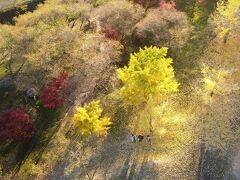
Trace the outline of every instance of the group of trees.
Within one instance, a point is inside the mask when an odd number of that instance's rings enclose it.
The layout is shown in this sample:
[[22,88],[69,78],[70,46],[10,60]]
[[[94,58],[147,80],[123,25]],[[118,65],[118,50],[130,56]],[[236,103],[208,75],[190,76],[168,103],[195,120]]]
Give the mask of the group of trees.
[[[13,109],[11,108],[9,109],[1,112],[0,114],[1,134],[0,138],[2,141],[11,140],[22,142],[28,141],[32,136],[36,130],[34,126],[30,116],[28,112],[22,108],[17,108]],[[51,84],[49,88],[44,89],[41,93],[40,98],[40,100],[44,107],[48,109],[55,109],[60,107],[64,104],[66,97],[66,87],[67,89],[66,81],[68,77],[68,73],[63,73]],[[35,98],[34,101],[40,101]],[[39,96],[36,94],[34,94],[34,96]],[[32,97],[27,97],[30,98],[34,98]]]
[[[84,48],[79,52],[74,49],[79,45],[79,41],[86,41],[89,37],[84,36],[84,31],[91,31],[96,36],[100,36],[99,34],[104,33],[105,37],[111,39],[108,41],[112,43],[116,46],[112,40],[120,41],[125,37],[130,37],[132,32],[137,46],[139,46],[139,40],[141,45],[152,45],[173,47],[176,43],[181,41],[180,46],[185,43],[191,29],[183,13],[177,12],[173,1],[169,2],[145,1],[143,5],[141,2],[119,1],[118,0],[100,3],[98,7],[94,9],[89,3],[83,3],[75,8],[76,3],[70,2],[60,2],[56,1],[47,1],[44,6],[40,6],[34,14],[28,13],[16,18],[16,26],[1,25],[1,50],[2,64],[7,67],[11,71],[17,71],[17,76],[14,76],[18,88],[25,91],[27,87],[35,85],[39,91],[47,80],[46,75],[55,76],[65,69],[70,69],[76,74],[76,68],[84,69],[83,63],[81,63],[82,59],[87,59],[89,56]],[[55,82],[40,93],[40,98],[45,108],[55,109],[63,104],[65,98],[64,87]],[[149,6],[157,3],[158,10],[152,10],[148,12],[145,18],[143,18],[146,13],[143,7],[138,5]],[[162,19],[164,23],[160,24],[154,18],[158,14]],[[101,44],[100,50],[106,54],[105,47]],[[182,36],[178,38],[177,30],[183,30],[178,34]],[[172,26],[173,23],[173,29],[169,30],[168,26]],[[170,39],[174,41],[169,46]],[[162,30],[168,30],[162,34]],[[168,15],[172,13],[172,18]],[[152,35],[148,36],[151,31]],[[84,54],[80,55],[84,50]],[[100,42],[103,39],[99,38]],[[64,78],[60,81],[65,81]]]
[[[123,82],[123,86],[120,91],[121,95],[126,101],[126,102],[135,107],[137,112],[142,110],[141,107],[145,107],[142,109],[148,109],[148,105],[149,101],[154,101],[157,105],[161,99],[165,97],[170,93],[177,91],[179,85],[176,80],[174,76],[174,70],[172,66],[172,58],[166,58],[167,54],[167,48],[145,47],[144,49],[140,49],[140,52],[132,54],[131,55],[129,63],[129,67],[125,67],[121,69],[118,69],[118,75],[119,79]],[[81,134],[91,134],[92,132],[96,132],[100,134],[104,134],[103,132],[107,130],[106,126],[108,126],[111,124],[108,118],[103,118],[99,119],[102,111],[99,107],[99,102],[93,101],[88,105],[83,108],[77,108],[78,112],[74,115],[73,120],[77,123],[75,123]],[[150,119],[150,126],[152,132],[152,125]]]
[[[71,118],[67,117],[66,129],[72,128],[76,137],[106,136],[110,128],[122,124],[115,121],[116,117],[123,121],[116,112],[108,113],[113,109],[118,109],[129,107],[133,111],[126,121],[124,118],[124,125],[133,132],[137,132],[141,128],[141,132],[151,134],[158,142],[154,143],[155,152],[177,153],[182,159],[177,163],[181,162],[184,167],[191,166],[191,176],[203,177],[204,172],[203,165],[207,163],[207,153],[219,152],[227,152],[233,149],[239,140],[235,137],[239,135],[238,120],[236,120],[237,109],[230,106],[240,106],[233,98],[231,93],[238,97],[235,91],[238,87],[235,83],[239,80],[233,66],[228,66],[231,62],[240,67],[233,57],[229,63],[226,59],[233,56],[238,57],[238,48],[233,48],[239,38],[239,8],[240,4],[237,0],[219,1],[216,12],[210,17],[208,28],[212,29],[218,36],[209,44],[210,50],[206,50],[199,61],[200,67],[198,67],[199,77],[190,80],[191,87],[177,79],[173,57],[187,45],[194,29],[192,24],[200,18],[199,13],[204,13],[196,10],[191,16],[192,25],[186,13],[178,11],[178,6],[185,3],[179,1],[137,0],[118,0],[78,1],[47,0],[44,5],[39,6],[35,13],[30,13],[17,17],[15,26],[5,25],[0,25],[0,68],[4,67],[16,84],[17,89],[25,92],[28,87],[35,86],[39,94],[39,99],[45,109],[57,109],[63,106],[68,94],[71,102],[76,107]],[[36,130],[30,116],[25,110],[18,108],[0,112],[0,140],[28,141]],[[104,97],[111,92],[116,96],[116,107],[111,107],[111,103],[107,104]],[[234,55],[226,53],[223,57],[217,55],[220,48],[226,48]],[[197,9],[205,2],[193,0],[187,2],[194,4],[193,9]],[[120,55],[130,53],[130,57],[126,59]],[[127,66],[116,68],[127,61]],[[222,37],[225,41],[222,46]],[[215,59],[221,59],[221,63]],[[224,61],[224,67],[220,65]],[[225,115],[220,111],[226,111]],[[100,100],[95,100],[98,96]]]
[[183,46],[188,40],[192,30],[192,26],[191,26],[185,13],[177,11],[173,1],[168,2],[164,1],[158,2],[157,0],[157,6],[146,11],[145,12],[144,7],[137,5],[142,3],[147,4],[155,3],[152,1],[144,1],[138,2],[137,0],[134,4],[128,1],[120,1],[116,0],[114,1],[108,1],[104,3],[94,10],[92,16],[92,20],[97,20],[98,25],[103,28],[103,32],[109,34],[106,36],[115,36],[114,39],[122,39],[121,37],[125,38],[124,43],[126,46],[130,46],[132,44],[127,43],[129,38],[133,39],[133,43],[135,51],[139,46],[152,45],[163,47],[165,46],[170,48],[177,49]]
[[[112,72],[114,68],[110,69],[108,65],[115,61],[118,62],[121,48],[121,44],[110,39],[113,36],[119,38],[107,28],[105,29],[106,39],[104,34],[100,32],[92,32],[92,27],[88,27],[87,20],[88,22],[89,14],[93,7],[87,3],[81,3],[81,6],[77,3],[63,2],[57,1],[47,1],[44,6],[40,6],[35,13],[30,13],[17,17],[15,26],[7,25],[1,25],[0,29],[1,33],[0,48],[0,67],[6,69],[7,75],[0,80],[0,85],[8,86],[8,88],[4,88],[2,94],[8,94],[4,97],[8,97],[12,94],[5,93],[9,90],[13,91],[10,87],[13,83],[20,95],[19,99],[24,96],[28,89],[34,87],[36,91],[40,101],[44,108],[51,109],[56,109],[62,106],[66,99],[67,83],[72,90],[71,93],[80,88],[81,93],[95,91],[96,83],[101,80],[102,76],[98,75],[99,79],[94,78],[97,71],[101,74],[103,72],[107,74]],[[70,84],[68,80],[68,74],[74,74],[73,82]],[[94,59],[98,59],[101,64],[93,66]],[[22,106],[22,104],[17,104],[20,100],[12,104],[12,106]],[[79,82],[79,78],[86,80],[85,84]],[[83,32],[87,29],[91,33],[87,34]],[[74,21],[76,21],[71,28],[70,23]],[[5,83],[11,79],[11,85]],[[87,85],[92,81],[91,86]],[[104,70],[108,67],[108,71]],[[72,98],[76,97],[72,95]],[[31,117],[34,119],[37,117]]]

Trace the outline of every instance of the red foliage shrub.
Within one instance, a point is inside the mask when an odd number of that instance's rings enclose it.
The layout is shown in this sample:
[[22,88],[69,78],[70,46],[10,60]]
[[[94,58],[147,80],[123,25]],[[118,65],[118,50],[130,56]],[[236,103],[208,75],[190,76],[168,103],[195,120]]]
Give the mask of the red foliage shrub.
[[135,3],[139,4],[143,6],[145,5],[145,0],[134,0],[134,4]]
[[173,1],[167,2],[164,0],[160,0],[160,1],[159,5],[160,9],[175,9],[176,8],[176,4],[175,1],[171,0]]
[[8,140],[23,141],[27,141],[31,138],[35,131],[35,128],[32,123],[29,115],[26,111],[20,108],[16,108],[18,109],[13,109],[5,111],[0,113],[0,140]]
[[45,108],[51,109],[55,109],[61,107],[64,103],[66,99],[66,86],[68,78],[68,74],[66,73],[62,73],[50,86],[42,91],[40,98]]
[[123,36],[120,32],[116,31],[110,27],[108,26],[104,27],[103,27],[101,31],[105,34],[105,38],[106,36],[107,38],[115,40],[120,41],[122,40]]

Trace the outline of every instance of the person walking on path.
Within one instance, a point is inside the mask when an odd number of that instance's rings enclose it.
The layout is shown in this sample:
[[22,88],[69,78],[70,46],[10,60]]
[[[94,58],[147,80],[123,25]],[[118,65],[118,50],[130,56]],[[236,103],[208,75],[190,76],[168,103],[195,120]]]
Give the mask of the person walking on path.
[[144,136],[142,135],[138,135],[138,141],[141,142],[144,140]]
[[135,134],[131,134],[132,138],[131,136],[132,142],[132,143],[136,143],[136,141],[137,139]]
[[147,134],[147,141],[149,145],[152,145],[152,139],[149,134],[148,136]]
[[27,97],[31,100],[31,99],[35,101],[36,103],[37,99],[36,97],[37,95],[37,90],[36,89],[32,87],[33,88],[29,88],[26,92]]

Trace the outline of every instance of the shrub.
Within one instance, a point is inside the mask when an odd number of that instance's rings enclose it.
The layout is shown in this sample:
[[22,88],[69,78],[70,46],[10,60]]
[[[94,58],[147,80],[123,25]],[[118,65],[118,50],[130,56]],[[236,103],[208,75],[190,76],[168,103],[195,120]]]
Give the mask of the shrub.
[[176,8],[176,4],[175,1],[166,2],[165,0],[160,0],[160,1],[159,5],[160,9],[175,9]]
[[101,31],[105,34],[105,38],[106,36],[107,38],[115,40],[120,41],[122,40],[123,36],[120,32],[116,31],[110,27],[103,27]]
[[110,0],[95,0],[95,1],[94,5],[97,6],[103,5],[104,4],[109,1],[112,1]]
[[29,158],[25,160],[23,164],[22,164],[18,173],[16,176],[16,179],[43,179],[40,177],[43,177],[44,173],[44,171],[37,163],[32,160],[32,159]]
[[68,74],[67,73],[63,73],[50,85],[51,86],[47,88],[42,91],[41,97],[40,97],[43,104],[45,108],[51,109],[55,109],[60,107],[64,104],[66,97],[66,82],[68,78]]
[[133,35],[134,41],[136,45],[147,45],[164,46],[176,49],[177,48],[182,47],[184,44],[188,39],[190,35],[191,29],[192,29],[190,24],[185,13],[176,11],[175,9],[153,9],[155,10],[150,10],[144,19],[139,22],[135,27],[135,29]]
[[20,108],[15,108],[17,109],[11,109],[0,113],[0,140],[6,140],[23,141],[27,141],[31,138],[35,131],[35,129],[31,121],[29,114],[24,110]]
[[135,3],[139,4],[143,6],[145,5],[145,0],[134,0],[134,4]]
[[159,3],[159,0],[133,0],[133,2],[139,4],[147,9],[151,7],[157,7]]
[[110,27],[116,31],[117,31],[125,35],[131,32],[132,28],[144,15],[144,10],[141,6],[137,5],[125,0],[116,0],[105,3],[97,8],[96,8],[92,15],[92,19],[96,19],[99,23],[101,27]]

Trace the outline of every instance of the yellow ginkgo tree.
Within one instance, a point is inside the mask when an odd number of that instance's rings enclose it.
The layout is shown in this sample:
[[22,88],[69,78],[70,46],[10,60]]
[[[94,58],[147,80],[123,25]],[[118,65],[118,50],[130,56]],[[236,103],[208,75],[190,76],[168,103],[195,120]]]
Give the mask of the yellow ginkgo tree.
[[204,77],[203,79],[204,87],[203,98],[204,102],[208,103],[211,102],[214,95],[222,95],[224,92],[224,88],[226,83],[226,79],[229,74],[230,73],[226,70],[222,69],[216,70],[217,69],[212,69],[209,67],[204,65],[202,69],[202,73]]
[[223,0],[220,0],[217,5],[216,13],[214,14],[213,19],[214,24],[218,25],[217,26],[217,29],[219,32],[220,37],[222,37],[226,38],[230,32],[233,27],[237,24],[237,21],[239,21],[239,14],[238,14],[240,11],[240,1],[238,0],[228,0],[227,2]]
[[170,93],[178,90],[179,85],[175,78],[174,73],[174,69],[172,65],[173,61],[172,59],[167,57],[168,48],[164,47],[162,48],[152,47],[146,47],[142,49],[137,53],[131,54],[130,59],[129,66],[124,68],[118,69],[118,75],[119,79],[123,82],[123,86],[120,91],[122,96],[130,103],[134,105],[139,105],[148,102],[150,98],[158,99],[163,97]]
[[118,78],[122,81],[123,85],[120,91],[121,96],[125,99],[125,101],[135,107],[135,108],[139,116],[139,112],[143,110],[150,116],[149,118],[150,132],[153,129],[152,124],[151,111],[152,107],[165,97],[174,92],[178,91],[179,84],[175,78],[174,69],[172,65],[173,61],[172,59],[167,57],[168,48],[165,47],[161,48],[150,46],[140,50],[138,53],[131,54],[130,59],[129,65],[124,67],[125,68],[118,69]]
[[77,131],[77,134],[84,136],[88,136],[92,134],[99,135],[106,135],[110,125],[112,124],[109,117],[102,117],[102,109],[100,106],[100,102],[95,100],[91,102],[83,107],[78,107],[76,110],[78,111],[74,114],[73,119],[73,121]]

